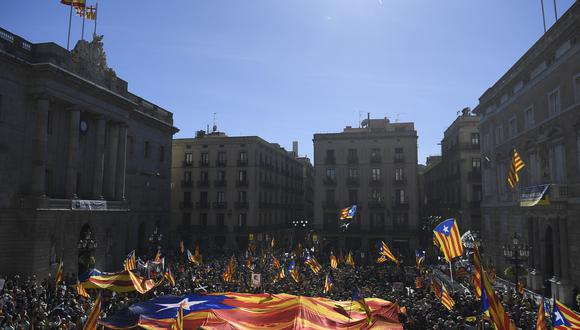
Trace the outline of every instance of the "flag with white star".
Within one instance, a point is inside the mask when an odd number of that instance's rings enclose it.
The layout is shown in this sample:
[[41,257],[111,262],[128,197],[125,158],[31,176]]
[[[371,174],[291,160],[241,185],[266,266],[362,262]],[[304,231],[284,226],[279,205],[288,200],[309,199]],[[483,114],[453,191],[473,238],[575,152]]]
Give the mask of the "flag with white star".
[[463,251],[463,248],[461,239],[456,221],[452,217],[440,223],[434,230],[434,235],[438,242],[441,250],[444,254],[445,258],[450,263],[452,259],[462,255]]

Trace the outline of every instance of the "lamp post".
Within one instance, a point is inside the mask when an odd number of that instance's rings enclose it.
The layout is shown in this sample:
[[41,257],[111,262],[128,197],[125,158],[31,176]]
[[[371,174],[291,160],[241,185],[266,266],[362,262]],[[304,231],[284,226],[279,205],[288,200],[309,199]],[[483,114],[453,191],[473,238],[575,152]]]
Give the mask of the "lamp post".
[[153,258],[157,252],[161,249],[161,243],[163,236],[163,235],[160,231],[157,225],[154,228],[153,232],[148,238],[150,246],[150,252],[152,256]]
[[514,266],[515,283],[516,289],[519,282],[519,268],[522,263],[523,262],[528,259],[531,247],[526,244],[521,243],[517,234],[515,232],[510,243],[503,246],[503,253],[506,260]]

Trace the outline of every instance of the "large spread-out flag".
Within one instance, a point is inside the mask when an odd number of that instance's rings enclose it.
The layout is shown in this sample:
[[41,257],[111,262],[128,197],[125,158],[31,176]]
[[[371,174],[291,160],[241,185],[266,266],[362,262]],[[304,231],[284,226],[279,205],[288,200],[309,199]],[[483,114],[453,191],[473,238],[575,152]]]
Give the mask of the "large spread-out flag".
[[338,265],[338,261],[337,257],[332,253],[334,252],[331,252],[330,259],[330,264],[333,269],[337,269]]
[[129,271],[131,271],[137,268],[137,266],[135,250],[132,250],[127,256],[123,263],[123,266],[124,270]]
[[150,279],[145,279],[130,271],[125,271],[114,273],[107,273],[94,269],[79,278],[81,284],[84,288],[97,289],[105,289],[116,292],[131,292],[136,291],[143,294],[155,287],[155,282]]
[[509,170],[508,171],[507,181],[511,188],[515,188],[516,185],[519,180],[519,176],[518,172],[525,167],[525,165],[515,148],[514,147],[513,152],[512,161],[511,161]]
[[399,309],[397,304],[377,298],[365,298],[365,304],[372,316],[371,325],[366,321],[369,317],[361,305],[350,301],[336,301],[320,297],[297,296],[286,294],[267,294],[222,293],[218,294],[173,296],[160,296],[147,301],[134,304],[99,322],[107,328],[120,329],[139,327],[149,329],[170,329],[174,324],[180,305],[183,310],[183,329],[278,329],[282,330],[299,329],[327,329],[331,328],[357,330],[368,329],[403,330],[398,320]]
[[91,296],[88,293],[78,280],[77,279],[76,290],[78,295],[84,297],[84,298],[88,298]]
[[419,250],[415,250],[416,262],[417,269],[418,267],[419,269],[424,262],[425,260],[425,251]]
[[233,281],[234,276],[235,272],[235,266],[234,257],[232,256],[229,260],[225,270],[222,276],[225,282],[229,282]]
[[99,295],[96,299],[93,308],[91,312],[87,318],[83,327],[83,330],[96,330],[98,324],[100,311],[101,309],[101,296]]
[[346,257],[345,264],[346,264],[352,267],[355,267],[355,264],[353,256],[352,251],[349,251]]
[[297,283],[300,281],[300,275],[298,270],[298,266],[295,263],[294,259],[291,259],[289,265],[288,270],[293,280]]
[[364,310],[367,317],[367,321],[369,324],[372,323],[372,314],[371,310],[364,297],[359,291],[357,287],[353,287],[351,300],[354,301],[358,302],[362,308]]
[[491,319],[498,330],[515,330],[516,328],[515,324],[510,319],[492,285],[488,278],[481,262],[481,257],[477,248],[475,250],[473,259],[474,263],[474,267],[481,269],[481,283],[482,291],[481,295],[482,305],[482,312],[488,311]]
[[331,290],[333,286],[332,278],[331,278],[330,274],[326,274],[326,275],[323,292],[326,294],[331,291]]
[[63,264],[62,259],[60,259],[55,277],[55,287],[58,287],[59,283],[63,280]]
[[544,306],[544,297],[541,298],[540,304],[538,313],[536,326],[536,330],[547,330],[547,326],[546,317]]
[[386,243],[383,240],[381,246],[380,251],[380,255],[384,256],[390,260],[394,262],[395,262],[398,266],[399,262],[398,260],[390,250]]
[[306,257],[305,264],[309,266],[312,271],[316,274],[317,274],[322,270],[322,266],[319,264],[315,258],[316,257],[311,256],[309,252],[307,250],[306,253]]
[[60,2],[65,5],[67,5],[71,6],[71,5],[75,7],[85,7],[86,1],[87,0],[61,0]]
[[461,256],[463,252],[463,248],[458,228],[455,219],[451,218],[440,223],[434,230],[434,234],[437,239],[440,248],[444,254],[445,258],[449,263],[454,258]]
[[449,310],[453,310],[454,304],[455,306],[455,302],[448,292],[445,286],[443,284],[442,289],[443,287],[441,298],[441,303]]
[[559,301],[555,299],[555,303],[553,307],[553,323],[554,329],[580,329],[580,314],[574,312],[574,311],[567,307]]

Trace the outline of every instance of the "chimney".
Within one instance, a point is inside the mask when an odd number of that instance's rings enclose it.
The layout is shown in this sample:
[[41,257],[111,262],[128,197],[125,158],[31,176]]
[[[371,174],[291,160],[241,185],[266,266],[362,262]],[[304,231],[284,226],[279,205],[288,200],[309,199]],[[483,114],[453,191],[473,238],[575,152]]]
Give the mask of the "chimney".
[[298,141],[293,141],[292,144],[292,152],[295,157],[298,157]]

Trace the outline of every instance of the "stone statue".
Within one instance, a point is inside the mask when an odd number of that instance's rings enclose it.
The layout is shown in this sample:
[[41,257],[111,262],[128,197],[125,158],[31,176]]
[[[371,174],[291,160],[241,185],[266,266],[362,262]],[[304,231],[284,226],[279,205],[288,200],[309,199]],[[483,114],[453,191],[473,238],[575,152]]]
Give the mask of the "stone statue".
[[85,40],[79,40],[74,48],[71,52],[72,71],[87,79],[110,88],[114,84],[117,77],[113,69],[108,67],[102,41],[103,37],[102,35],[93,35],[93,40],[89,42]]

